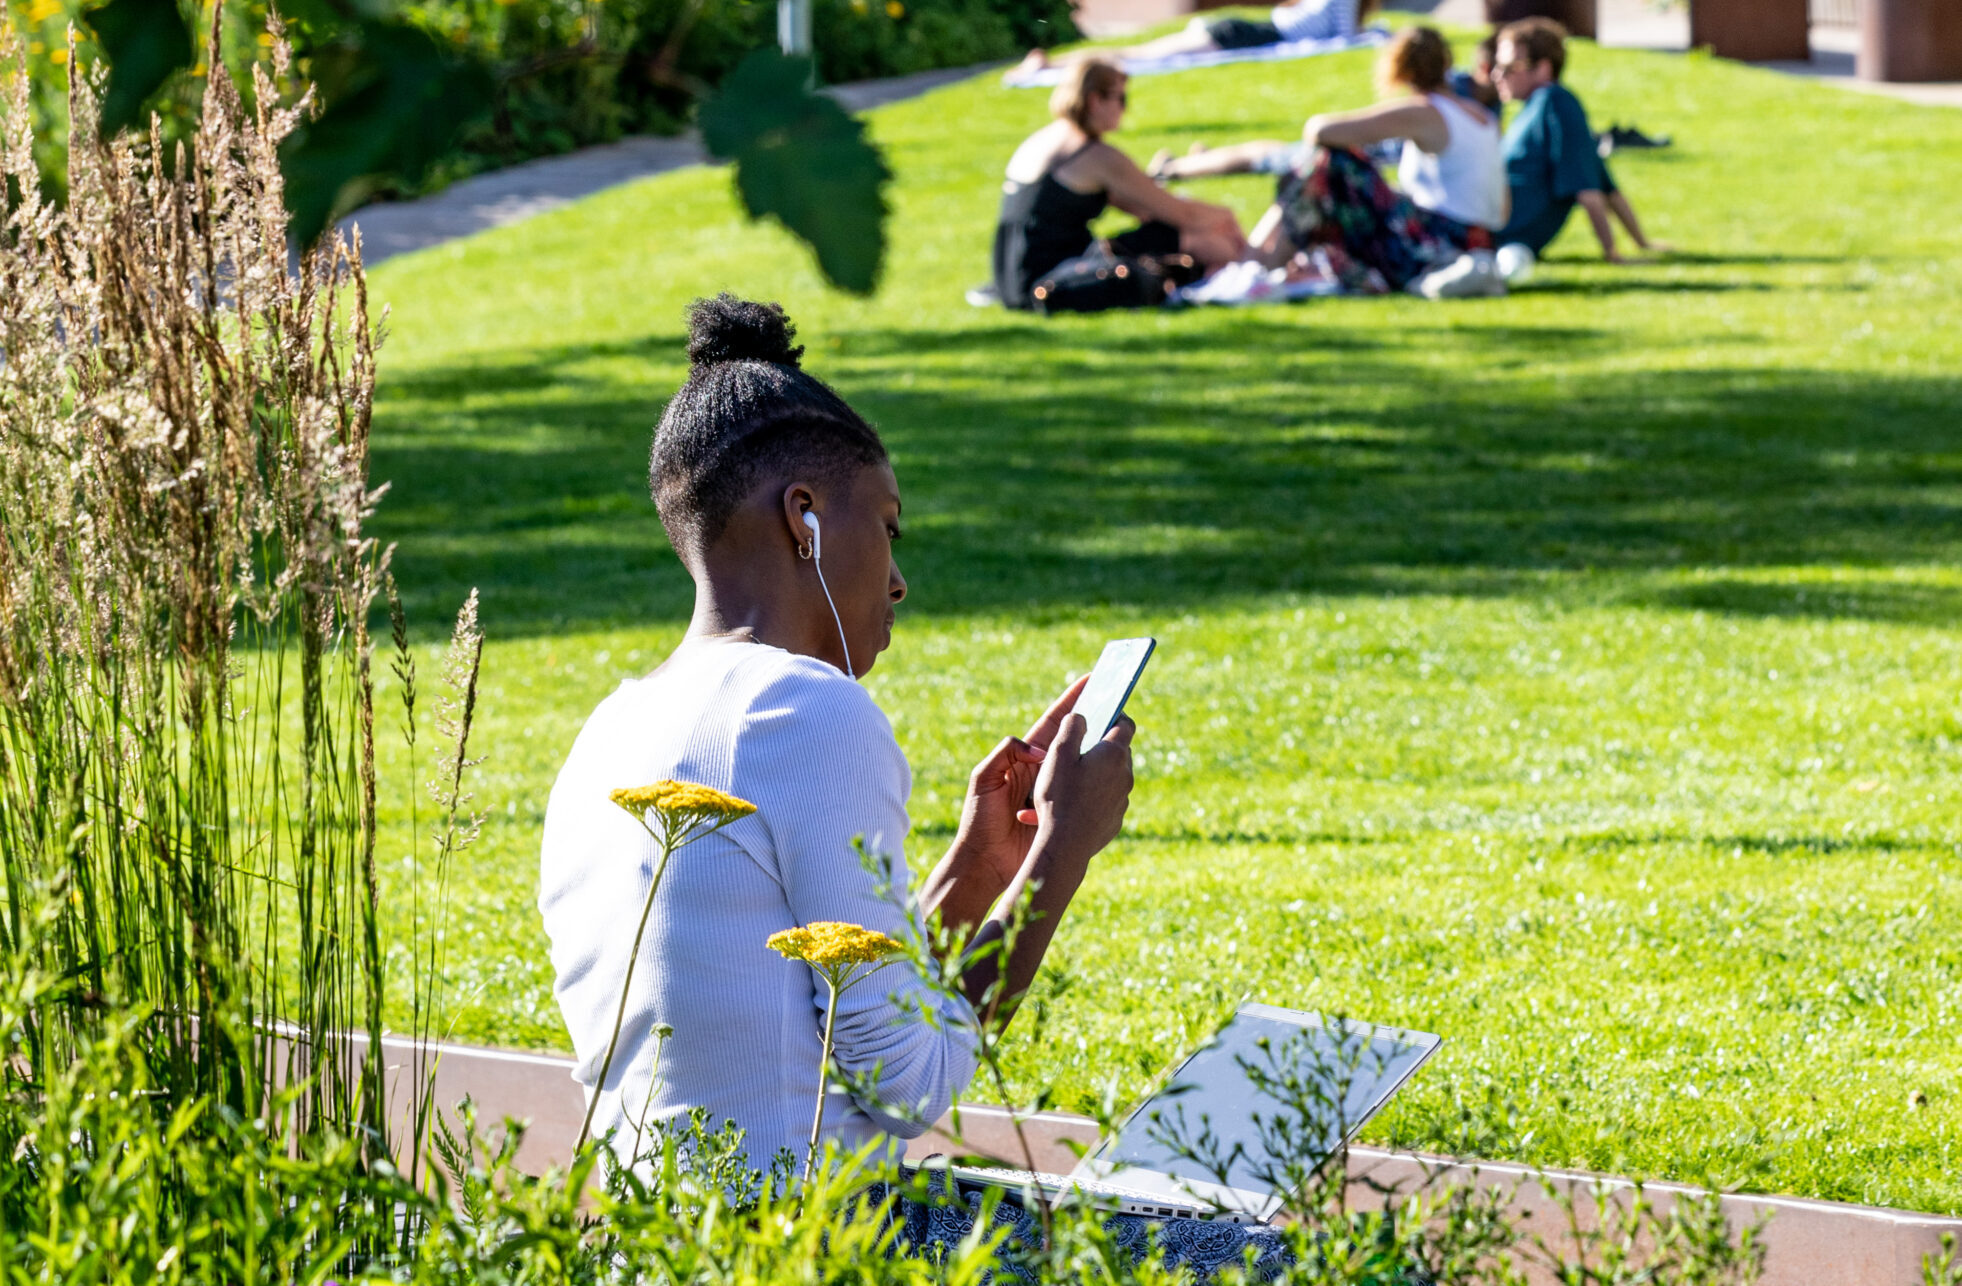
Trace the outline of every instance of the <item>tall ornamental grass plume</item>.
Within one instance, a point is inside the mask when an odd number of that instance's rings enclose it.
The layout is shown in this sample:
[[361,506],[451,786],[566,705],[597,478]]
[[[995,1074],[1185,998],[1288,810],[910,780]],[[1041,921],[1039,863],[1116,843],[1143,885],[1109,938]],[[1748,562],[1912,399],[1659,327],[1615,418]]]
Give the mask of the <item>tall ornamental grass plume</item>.
[[[376,342],[357,243],[334,234],[295,258],[289,246],[277,150],[309,105],[282,100],[266,68],[256,68],[250,109],[216,57],[190,145],[164,146],[159,131],[99,141],[95,90],[79,75],[68,91],[73,128],[65,207],[41,199],[22,49],[0,23],[0,167],[0,754],[0,960],[20,978],[42,979],[16,1017],[0,1089],[15,1104],[49,1094],[71,1068],[98,1065],[108,1038],[159,1129],[213,1137],[249,1125],[275,1154],[352,1140],[365,1164],[387,1156],[389,1115],[379,1053],[385,987],[378,904],[371,612],[388,557],[363,530],[381,492],[367,478]],[[275,41],[272,70],[284,76],[291,55]],[[95,1146],[82,1132],[70,1163]]]

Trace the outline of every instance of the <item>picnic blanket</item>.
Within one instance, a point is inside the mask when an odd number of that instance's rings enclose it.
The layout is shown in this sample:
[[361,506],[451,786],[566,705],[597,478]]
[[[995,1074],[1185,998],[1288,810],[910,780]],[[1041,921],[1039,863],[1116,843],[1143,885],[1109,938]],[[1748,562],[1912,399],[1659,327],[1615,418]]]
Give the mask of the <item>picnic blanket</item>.
[[1181,305],[1219,305],[1236,306],[1263,303],[1292,302],[1307,298],[1342,294],[1345,290],[1324,258],[1318,259],[1308,271],[1265,267],[1256,261],[1246,260],[1224,266],[1203,280],[1174,291],[1171,302]]
[[[1121,64],[1128,75],[1135,76],[1164,73],[1249,61],[1267,62],[1297,59],[1379,45],[1389,40],[1390,32],[1384,28],[1371,26],[1346,37],[1289,41],[1269,45],[1227,50],[1216,49],[1152,59],[1126,60]],[[1054,86],[1060,82],[1063,70],[1053,67],[1025,73],[1013,68],[1003,76],[1003,84],[1015,88]]]

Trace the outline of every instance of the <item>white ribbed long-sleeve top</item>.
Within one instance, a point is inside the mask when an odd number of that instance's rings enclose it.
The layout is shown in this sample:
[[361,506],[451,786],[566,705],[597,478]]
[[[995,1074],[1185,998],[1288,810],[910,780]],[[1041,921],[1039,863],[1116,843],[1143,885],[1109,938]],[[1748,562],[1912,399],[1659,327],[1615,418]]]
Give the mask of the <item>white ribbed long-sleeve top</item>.
[[[659,1122],[705,1106],[714,1125],[731,1118],[745,1129],[749,1164],[765,1170],[780,1148],[803,1160],[818,1083],[827,988],[808,966],[782,958],[764,943],[776,931],[821,920],[847,920],[902,938],[910,933],[904,853],[911,774],[886,718],[862,687],[827,663],[756,643],[691,639],[651,676],[625,682],[599,705],[579,735],[550,795],[543,836],[540,902],[556,974],[555,990],[576,1051],[575,1078],[593,1095],[611,1035],[631,945],[660,850],[638,823],[607,798],[611,790],[669,778],[708,785],[755,803],[756,813],[680,850],[669,864],[647,925],[617,1050],[593,1120],[596,1135],[616,1128],[615,1150],[630,1156],[642,1121]],[[975,1072],[974,1017],[964,1002],[935,993],[904,964],[889,966],[846,992],[835,1027],[834,1063],[856,1078],[878,1073],[876,1094],[831,1094],[825,1112],[825,1135],[855,1148],[884,1132],[911,1138],[947,1109]],[[885,876],[867,871],[852,843],[856,837],[888,863]],[[672,1026],[655,1077],[656,1026]]]

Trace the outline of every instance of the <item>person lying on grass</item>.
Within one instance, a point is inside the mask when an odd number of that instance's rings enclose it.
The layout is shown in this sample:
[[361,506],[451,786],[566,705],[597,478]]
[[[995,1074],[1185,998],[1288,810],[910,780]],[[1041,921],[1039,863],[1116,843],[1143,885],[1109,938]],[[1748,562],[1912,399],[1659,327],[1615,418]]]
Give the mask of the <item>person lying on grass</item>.
[[[1055,119],[1021,143],[1008,164],[993,253],[995,289],[1002,303],[1012,309],[1031,309],[1037,284],[1094,258],[1098,267],[1141,256],[1189,255],[1202,269],[1215,267],[1244,257],[1248,244],[1236,217],[1228,208],[1175,196],[1154,183],[1128,156],[1104,140],[1120,126],[1128,103],[1127,77],[1111,63],[1091,60],[1077,63],[1053,92],[1049,107]],[[1099,242],[1089,227],[1109,204],[1144,221],[1141,226]]]
[[[1263,263],[1281,267],[1301,252],[1322,249],[1346,288],[1365,293],[1411,288],[1419,293],[1482,294],[1503,291],[1488,257],[1458,264],[1471,251],[1490,251],[1492,229],[1506,222],[1506,190],[1499,162],[1500,136],[1496,114],[1447,90],[1450,46],[1434,27],[1416,26],[1401,30],[1379,55],[1376,73],[1381,102],[1367,108],[1310,117],[1295,162],[1278,182],[1275,201],[1248,238]],[[1260,142],[1160,162],[1159,170],[1169,178],[1228,173],[1255,168],[1258,159],[1284,144]],[[1403,140],[1399,193],[1382,176],[1364,151],[1394,138]],[[1431,274],[1448,269],[1449,286]]]
[[[902,509],[898,485],[879,434],[828,387],[804,371],[782,310],[725,296],[692,306],[689,378],[666,407],[651,447],[650,486],[665,532],[696,586],[695,611],[683,641],[659,667],[608,695],[583,726],[550,795],[542,841],[540,899],[560,1004],[593,1112],[592,1130],[630,1164],[660,1129],[703,1107],[714,1129],[731,1119],[745,1131],[748,1163],[766,1171],[781,1151],[802,1158],[811,1127],[828,992],[813,968],[769,949],[771,935],[821,921],[840,921],[909,942],[915,910],[963,952],[958,996],[933,989],[913,969],[893,968],[844,996],[835,1018],[833,1063],[857,1088],[828,1097],[821,1132],[850,1150],[888,1135],[913,1137],[946,1111],[976,1071],[976,1006],[992,994],[996,1024],[1010,1020],[1092,860],[1118,833],[1130,799],[1132,722],[1123,719],[1088,754],[1050,752],[1082,741],[1082,717],[1067,714],[1082,684],[1072,684],[1023,737],[1004,737],[972,773],[956,837],[910,906],[904,852],[911,773],[886,717],[858,681],[887,647],[907,585],[892,556]],[[677,852],[645,910],[661,846],[611,793],[669,779],[721,791],[756,807]],[[1003,916],[993,908],[1023,903],[1031,916],[1002,958]],[[646,928],[622,1012],[623,979],[643,915]]]
[[1120,48],[1092,48],[1057,54],[1039,48],[1030,50],[1013,74],[1028,74],[1052,67],[1069,67],[1091,59],[1108,59],[1118,63],[1151,61],[1188,54],[1259,47],[1300,40],[1332,40],[1353,38],[1366,18],[1379,6],[1379,0],[1297,0],[1273,8],[1265,21],[1226,17],[1195,17],[1182,30],[1139,45]]
[[1565,60],[1566,29],[1549,18],[1529,18],[1507,25],[1499,33],[1494,77],[1504,101],[1522,105],[1504,138],[1503,157],[1511,204],[1510,219],[1498,233],[1500,245],[1521,244],[1537,257],[1559,233],[1577,203],[1585,211],[1606,261],[1625,262],[1616,245],[1612,219],[1620,222],[1640,249],[1661,254],[1669,248],[1646,238],[1632,205],[1601,158],[1582,103],[1561,81]]

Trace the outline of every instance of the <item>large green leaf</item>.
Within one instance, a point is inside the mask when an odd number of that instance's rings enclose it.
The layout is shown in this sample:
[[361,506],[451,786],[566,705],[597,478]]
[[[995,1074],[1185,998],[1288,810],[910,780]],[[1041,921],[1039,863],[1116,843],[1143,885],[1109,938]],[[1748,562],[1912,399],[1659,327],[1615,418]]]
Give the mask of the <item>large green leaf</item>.
[[400,23],[365,22],[351,24],[332,41],[311,51],[309,69],[327,108],[286,140],[281,154],[293,235],[303,245],[317,238],[337,211],[359,194],[363,181],[387,175],[412,181],[447,151],[461,129],[491,107],[494,91],[492,76],[482,65],[447,52],[422,30]]
[[810,245],[825,276],[839,288],[866,295],[876,287],[885,247],[886,185],[891,176],[878,149],[866,137],[864,127],[831,98],[812,92],[810,60],[766,48],[750,54],[702,105],[698,122],[707,151],[735,163],[737,189],[752,218],[770,215]]
[[101,105],[100,129],[107,136],[140,122],[144,105],[174,71],[190,66],[195,56],[191,32],[175,0],[112,0],[88,10],[85,15],[109,66],[109,78]]

